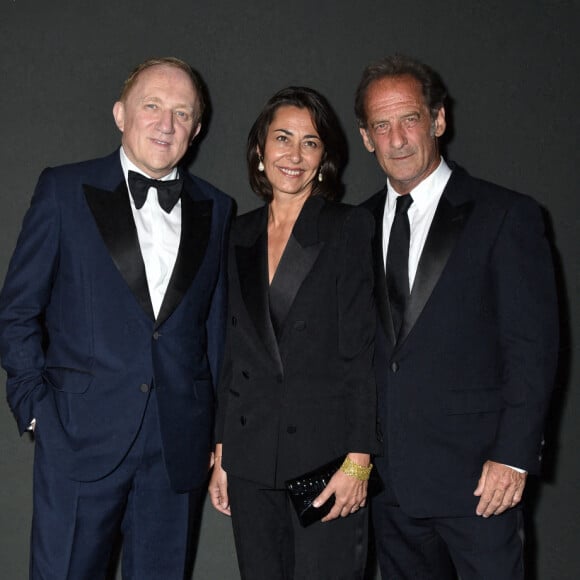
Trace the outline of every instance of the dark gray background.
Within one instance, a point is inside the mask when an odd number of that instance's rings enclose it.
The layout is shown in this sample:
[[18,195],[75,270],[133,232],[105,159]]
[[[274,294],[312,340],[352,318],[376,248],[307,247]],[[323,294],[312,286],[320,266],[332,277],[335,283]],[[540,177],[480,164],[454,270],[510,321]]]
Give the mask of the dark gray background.
[[[548,426],[544,482],[530,485],[529,578],[561,580],[579,578],[580,560],[578,424],[578,348],[574,332],[580,322],[577,300],[580,283],[577,234],[579,222],[579,92],[578,7],[576,0],[449,0],[409,0],[399,3],[386,0],[297,0],[287,3],[258,0],[92,2],[77,0],[0,0],[0,75],[2,187],[0,191],[0,274],[2,278],[38,175],[44,167],[105,155],[120,143],[110,110],[124,79],[134,65],[152,56],[177,55],[199,69],[210,89],[213,114],[191,170],[235,197],[242,212],[259,205],[247,184],[244,161],[245,137],[260,107],[274,91],[291,84],[307,84],[325,93],[341,117],[350,145],[350,161],[345,176],[347,202],[359,202],[381,187],[384,180],[373,158],[362,147],[352,112],[353,93],[365,63],[399,50],[425,60],[441,73],[454,99],[450,157],[477,175],[532,195],[546,208],[553,232],[562,305],[562,361]],[[0,407],[0,577],[12,580],[26,579],[31,505],[31,467],[33,447],[27,437],[20,439],[6,404]],[[206,506],[194,579],[199,580],[234,580],[238,579],[229,521]]]

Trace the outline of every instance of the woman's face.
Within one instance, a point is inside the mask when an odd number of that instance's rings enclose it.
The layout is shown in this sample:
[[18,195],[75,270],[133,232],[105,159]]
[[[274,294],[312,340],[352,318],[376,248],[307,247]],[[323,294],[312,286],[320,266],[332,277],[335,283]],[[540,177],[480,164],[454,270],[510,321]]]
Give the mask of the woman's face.
[[312,190],[312,183],[317,176],[324,152],[324,146],[314,125],[309,110],[291,106],[281,106],[277,110],[268,129],[263,154],[263,161],[265,174],[271,185],[274,198],[281,198],[300,195],[309,196]]

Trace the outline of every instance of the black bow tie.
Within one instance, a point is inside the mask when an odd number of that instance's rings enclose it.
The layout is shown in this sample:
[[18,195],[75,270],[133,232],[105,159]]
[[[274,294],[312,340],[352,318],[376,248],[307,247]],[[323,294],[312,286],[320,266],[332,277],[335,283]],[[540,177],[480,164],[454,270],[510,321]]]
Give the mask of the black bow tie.
[[166,213],[170,213],[180,197],[182,188],[182,181],[179,179],[162,181],[162,180],[151,179],[139,173],[129,170],[128,175],[129,187],[135,203],[135,206],[138,210],[142,208],[147,198],[149,188],[153,187],[157,189],[158,202],[160,206]]

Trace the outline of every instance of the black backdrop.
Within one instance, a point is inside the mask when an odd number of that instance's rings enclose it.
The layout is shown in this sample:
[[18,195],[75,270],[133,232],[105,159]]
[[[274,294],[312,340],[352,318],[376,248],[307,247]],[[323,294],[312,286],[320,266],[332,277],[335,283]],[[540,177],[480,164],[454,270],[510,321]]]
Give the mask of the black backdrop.
[[[321,90],[335,106],[350,142],[350,160],[345,176],[347,202],[359,202],[382,186],[382,175],[361,144],[352,111],[353,93],[365,63],[392,52],[404,52],[425,60],[441,73],[453,97],[452,136],[447,153],[472,173],[532,195],[544,206],[551,225],[559,276],[563,328],[560,371],[547,431],[547,445],[543,483],[529,487],[528,577],[559,580],[577,578],[580,572],[579,465],[576,441],[579,437],[578,350],[574,331],[578,327],[579,255],[577,251],[579,163],[578,4],[576,0],[448,0],[408,0],[398,3],[387,0],[297,0],[287,3],[258,0],[87,2],[80,0],[1,0],[0,5],[0,97],[2,184],[0,191],[0,276],[3,276],[38,174],[44,167],[104,155],[117,146],[119,139],[110,111],[124,77],[135,64],[151,56],[177,55],[199,69],[209,87],[213,112],[191,169],[235,197],[242,212],[258,205],[246,182],[243,150],[247,132],[261,105],[275,90],[290,84],[306,84]],[[0,578],[25,579],[27,567],[33,445],[26,436],[20,440],[6,404],[0,407]],[[229,520],[205,508],[194,579],[199,580],[234,580],[238,579]]]

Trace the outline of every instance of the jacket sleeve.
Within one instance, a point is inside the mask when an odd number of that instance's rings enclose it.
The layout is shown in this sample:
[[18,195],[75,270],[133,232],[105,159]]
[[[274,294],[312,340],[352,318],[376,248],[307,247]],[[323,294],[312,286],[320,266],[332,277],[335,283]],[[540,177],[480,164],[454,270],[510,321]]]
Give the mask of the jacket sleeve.
[[[232,374],[232,366],[230,326],[231,324],[229,319],[230,311],[230,294],[229,290],[233,277],[237,275],[234,271],[235,265],[234,253],[232,239],[230,234],[228,242],[228,250],[227,269],[228,298],[227,311],[228,319],[225,326],[225,343],[223,360],[220,371],[217,392],[217,400],[216,417],[214,433],[214,443],[222,443],[225,421],[226,410],[228,397],[227,396],[231,382]],[[232,216],[232,223],[230,229],[230,233],[235,230],[235,216]]]
[[215,390],[219,377],[223,358],[225,338],[228,296],[227,279],[227,263],[230,227],[234,203],[227,197],[227,206],[224,212],[220,245],[220,257],[219,274],[212,300],[211,306],[206,325],[208,340],[208,355],[212,376],[212,380]]
[[3,367],[7,373],[7,396],[9,405],[16,418],[19,430],[22,434],[27,429],[35,415],[34,410],[36,404],[47,393],[42,376],[45,360],[44,345],[47,338],[43,323],[44,313],[51,300],[53,283],[58,266],[60,216],[55,194],[56,188],[52,170],[48,169],[42,173],[33,196],[30,208],[26,214],[13,256],[11,260],[0,297],[0,355]]
[[555,377],[558,348],[558,325],[557,302],[551,250],[546,237],[540,208],[531,199],[521,196],[507,212],[494,249],[493,261],[498,327],[502,363],[501,383],[504,408],[490,459],[524,469],[531,473],[539,471],[543,426]]
[[340,245],[342,259],[337,283],[339,336],[339,351],[343,366],[348,409],[346,425],[347,433],[346,439],[349,452],[378,453],[378,444],[376,422],[376,389],[373,368],[374,341],[376,320],[373,288],[372,239],[374,228],[372,216],[363,208],[357,208],[350,212],[344,223]]

